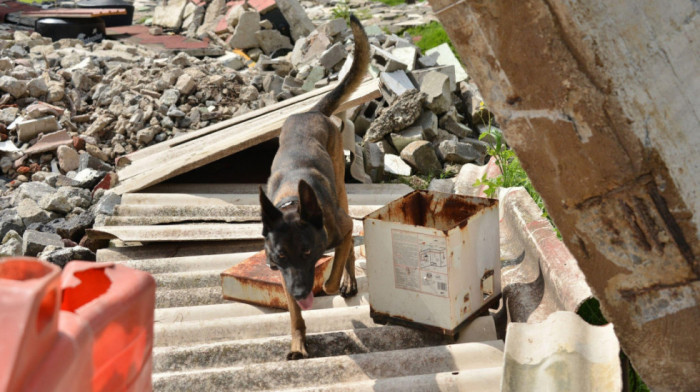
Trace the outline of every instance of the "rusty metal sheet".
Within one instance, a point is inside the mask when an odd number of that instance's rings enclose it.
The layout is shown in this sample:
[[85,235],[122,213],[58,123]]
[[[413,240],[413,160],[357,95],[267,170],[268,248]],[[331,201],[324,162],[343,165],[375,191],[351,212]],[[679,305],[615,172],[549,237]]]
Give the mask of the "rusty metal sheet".
[[613,392],[622,390],[622,379],[619,353],[620,347],[614,332],[613,325],[595,326],[590,325],[573,312],[558,311],[550,314],[545,320],[539,323],[511,323],[508,328],[505,344],[505,359],[501,392],[535,391],[600,392]]
[[[252,304],[272,307],[287,310],[288,306],[282,283],[281,272],[270,269],[266,262],[266,252],[262,251],[228,269],[221,273],[222,294],[224,298]],[[323,284],[329,273],[332,257],[324,255],[316,264],[315,268],[313,292],[315,296],[323,292]]]

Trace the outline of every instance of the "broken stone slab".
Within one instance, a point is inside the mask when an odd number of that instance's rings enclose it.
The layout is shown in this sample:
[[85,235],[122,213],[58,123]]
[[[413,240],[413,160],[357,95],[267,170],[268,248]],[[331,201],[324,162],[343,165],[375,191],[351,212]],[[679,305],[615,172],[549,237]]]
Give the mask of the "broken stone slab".
[[246,66],[246,60],[241,56],[233,52],[228,52],[215,60],[224,66],[235,70],[239,70]]
[[384,154],[384,168],[385,172],[397,176],[407,176],[411,175],[412,168],[407,163],[402,160],[400,156],[392,154]]
[[37,231],[38,230],[27,230],[23,233],[23,240],[22,253],[26,256],[35,257],[48,246],[52,246],[58,248],[63,248],[63,242],[60,236],[56,234]]
[[442,170],[442,166],[431,143],[427,141],[416,141],[411,143],[402,150],[400,154],[400,157],[419,173],[427,175],[434,174],[432,175],[439,174]]
[[22,237],[15,231],[11,230],[2,235],[2,244],[0,247],[0,257],[11,257],[22,256]]
[[310,19],[301,5],[297,0],[275,0],[277,6],[290,26],[291,37],[296,41],[302,37],[308,36],[311,32],[315,30],[315,26]]
[[393,104],[384,110],[371,124],[364,137],[364,142],[376,142],[388,134],[395,131],[399,131],[411,125],[421,115],[424,98],[423,94],[417,90],[409,90],[397,98]]
[[322,53],[320,59],[319,57],[319,62],[321,66],[330,71],[338,64],[347,57],[347,52],[344,45],[339,42],[332,46]]
[[385,72],[392,72],[398,70],[407,70],[407,65],[402,62],[397,58],[387,51],[375,46],[372,46],[372,53],[371,57],[373,61],[377,64],[380,69]]
[[107,191],[99,200],[95,205],[95,213],[103,215],[113,215],[115,207],[121,203],[121,196],[111,191]]
[[43,210],[34,200],[26,198],[20,201],[17,206],[17,213],[22,220],[24,226],[26,227],[35,223],[46,223],[56,218],[56,214]]
[[438,146],[438,152],[442,160],[450,163],[463,164],[475,162],[482,163],[485,157],[485,153],[473,144],[447,140],[441,142]]
[[302,86],[302,89],[306,91],[310,91],[314,89],[317,82],[324,78],[325,73],[325,69],[322,67],[313,67],[309,73],[306,77]]
[[390,133],[391,142],[399,153],[407,146],[411,143],[417,141],[424,140],[422,130],[416,127],[409,127],[399,133]]
[[432,179],[429,184],[428,189],[430,191],[440,192],[447,193],[454,193],[455,183],[454,178],[450,179]]
[[279,31],[275,30],[260,30],[255,33],[255,37],[257,41],[258,45],[266,54],[270,54],[277,50],[282,49],[292,49],[293,47],[289,38],[289,37],[282,35]]
[[100,172],[93,169],[87,168],[78,172],[72,179],[76,185],[73,185],[83,188],[92,189],[104,176],[105,172]]
[[237,25],[232,36],[229,41],[229,46],[234,49],[247,49],[259,47],[258,39],[256,38],[256,34],[260,29],[260,13],[253,11],[246,11],[241,14]]
[[375,183],[381,182],[384,178],[385,173],[384,164],[384,153],[380,147],[379,143],[365,143],[363,150],[364,159],[363,160],[365,171],[370,177],[371,181]]
[[63,268],[69,262],[75,260],[92,261],[96,261],[96,255],[90,249],[80,246],[74,246],[74,247],[54,249],[50,251],[42,252],[39,258]]
[[437,52],[437,56],[436,60],[437,64],[442,65],[448,66],[450,65],[454,66],[455,72],[455,81],[460,82],[465,80],[468,78],[468,74],[466,72],[463,68],[460,62],[456,57],[446,42],[440,45],[425,52],[429,56]]
[[417,85],[421,85],[424,77],[428,74],[434,72],[439,72],[444,74],[448,76],[450,85],[449,87],[451,92],[456,91],[457,85],[454,66],[450,65],[448,66],[437,66],[425,69],[414,70],[410,75]]
[[337,35],[346,31],[348,27],[345,19],[341,18],[337,18],[329,21],[325,23],[317,28],[320,32],[330,37],[333,37]]
[[395,99],[405,93],[406,91],[415,90],[416,88],[407,75],[402,69],[394,72],[384,72],[380,74],[381,90],[383,96],[389,103],[393,103]]
[[448,76],[439,72],[431,72],[425,75],[421,83],[420,89],[426,96],[425,102],[427,107],[433,112],[439,115],[448,111],[452,106],[452,100]]
[[154,25],[161,26],[168,29],[178,30],[182,27],[184,13],[189,1],[187,0],[170,0],[167,4],[157,5],[154,11],[152,23]]
[[79,156],[76,150],[71,147],[67,146],[60,146],[57,150],[58,164],[61,169],[65,172],[76,170],[79,166]]
[[398,47],[391,50],[391,54],[399,61],[407,65],[407,71],[413,71],[415,67],[416,61],[418,54],[418,48],[411,46],[406,46],[404,47]]
[[59,129],[59,125],[57,119],[53,116],[48,116],[37,119],[31,119],[22,121],[17,124],[18,137],[20,141],[26,142],[31,140],[40,134],[55,131]]
[[25,199],[30,199],[38,202],[45,196],[53,193],[57,190],[49,185],[45,183],[39,182],[28,182],[20,185],[15,195],[15,204],[16,204]]
[[84,209],[90,207],[92,197],[89,190],[75,187],[60,187],[55,193],[44,196],[39,203],[40,207],[47,210],[62,213],[69,213],[77,207]]
[[27,90],[26,83],[15,78],[10,76],[0,76],[0,91],[8,93],[15,98],[19,98],[26,94]]
[[181,94],[188,95],[194,91],[196,87],[196,82],[193,77],[185,73],[179,77],[176,83],[175,87]]
[[0,211],[0,237],[4,237],[9,231],[14,231],[21,234],[24,230],[25,226],[21,218],[18,213],[16,208],[6,208]]
[[84,212],[80,214],[64,220],[55,224],[56,233],[63,238],[67,238],[75,241],[79,241],[84,236],[86,229],[92,227],[95,219],[94,215],[90,212]]
[[57,150],[61,146],[65,146],[72,145],[72,139],[66,130],[61,130],[56,132],[45,134],[32,146],[25,151],[26,154],[30,155],[47,152],[48,151],[53,151]]

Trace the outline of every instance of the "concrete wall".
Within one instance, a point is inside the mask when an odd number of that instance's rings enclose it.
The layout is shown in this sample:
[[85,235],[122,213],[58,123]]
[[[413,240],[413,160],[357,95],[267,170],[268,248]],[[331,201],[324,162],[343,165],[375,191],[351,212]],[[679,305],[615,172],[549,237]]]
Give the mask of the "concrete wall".
[[577,260],[596,296],[601,300],[605,316],[613,323],[623,348],[648,385],[656,391],[692,390],[700,384],[698,324],[700,317],[700,234],[700,112],[700,40],[699,1],[676,1],[624,0],[579,2],[572,0],[430,0],[472,77],[503,128],[507,140],[514,149]]

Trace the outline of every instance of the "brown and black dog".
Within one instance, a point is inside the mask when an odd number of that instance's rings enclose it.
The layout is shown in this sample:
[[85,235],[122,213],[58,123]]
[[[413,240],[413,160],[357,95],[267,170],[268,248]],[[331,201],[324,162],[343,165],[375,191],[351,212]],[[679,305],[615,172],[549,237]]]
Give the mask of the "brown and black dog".
[[323,288],[329,294],[339,293],[344,297],[352,297],[358,292],[354,270],[354,257],[352,233],[353,224],[348,212],[348,201],[344,185],[345,164],[341,133],[329,118],[338,107],[359,85],[366,74],[369,62],[369,43],[363,28],[358,19],[351,15],[350,21],[355,43],[354,57],[350,70],[338,85],[307,113],[290,116],[283,125],[279,139],[280,146],[273,161],[266,194],[260,189],[261,212],[267,259],[271,268],[281,270],[291,319],[291,350],[286,359],[299,359],[308,357],[305,345],[305,325],[300,309],[308,310],[312,307],[315,263],[327,249],[336,248],[330,275]]

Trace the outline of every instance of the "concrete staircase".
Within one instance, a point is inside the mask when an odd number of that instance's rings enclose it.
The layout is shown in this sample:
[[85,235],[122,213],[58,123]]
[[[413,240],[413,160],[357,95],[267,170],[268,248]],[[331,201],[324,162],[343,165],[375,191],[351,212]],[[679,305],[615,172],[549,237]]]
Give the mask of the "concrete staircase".
[[[201,254],[193,256],[158,258],[143,258],[136,254],[117,254],[113,248],[98,252],[98,261],[114,261],[152,273],[158,284],[153,359],[153,386],[156,391],[241,391],[266,390],[321,391],[422,391],[447,390],[499,391],[503,367],[503,341],[496,340],[492,317],[480,317],[464,330],[456,343],[440,335],[396,326],[375,325],[369,315],[367,284],[363,269],[357,268],[359,292],[356,297],[346,300],[338,296],[317,297],[312,310],[305,311],[309,360],[285,361],[290,342],[288,313],[278,310],[221,300],[220,272],[253,254],[249,252],[207,254],[203,245]],[[145,251],[140,256],[150,257]]]

